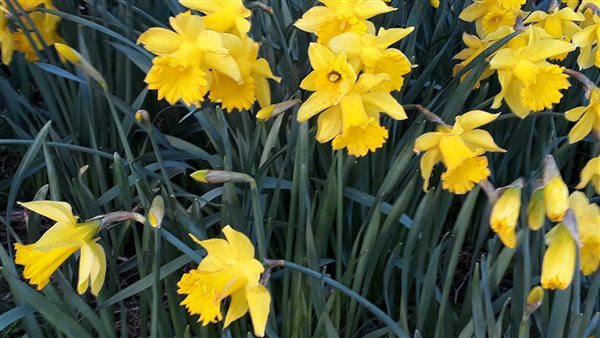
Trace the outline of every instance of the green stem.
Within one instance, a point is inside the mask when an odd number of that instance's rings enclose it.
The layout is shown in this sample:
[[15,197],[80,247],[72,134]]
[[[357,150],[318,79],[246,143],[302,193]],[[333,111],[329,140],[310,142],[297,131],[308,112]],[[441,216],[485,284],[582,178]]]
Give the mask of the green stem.
[[159,336],[158,333],[158,319],[159,309],[161,297],[160,284],[160,267],[161,245],[161,239],[160,228],[156,228],[154,234],[154,249],[153,274],[154,278],[152,288],[152,292],[153,296],[152,301],[151,326],[151,337],[155,338]]
[[340,291],[356,301],[363,306],[386,324],[393,333],[402,338],[409,338],[409,335],[404,331],[399,326],[393,319],[371,302],[343,284],[323,274],[291,262],[282,260],[280,261],[266,261],[272,265],[279,265],[304,274],[313,278],[321,280],[324,283]]
[[161,173],[165,182],[166,188],[170,195],[174,195],[174,190],[169,178],[168,173],[163,163],[163,158],[159,148],[158,144],[153,136],[153,128],[150,124],[146,129],[149,138],[150,138],[153,149],[154,152],[161,171]]
[[252,204],[254,217],[254,225],[257,239],[258,255],[261,262],[266,256],[265,230],[264,229],[263,216],[260,204],[260,198],[256,182],[253,178],[249,183],[250,183]]
[[[336,225],[336,232],[337,236],[336,241],[336,256],[338,261],[336,263],[336,277],[340,279],[342,275],[343,253],[343,182],[343,155],[342,151],[336,151],[337,169],[337,187]],[[341,316],[341,301],[336,301],[335,322],[337,327],[339,328]]]

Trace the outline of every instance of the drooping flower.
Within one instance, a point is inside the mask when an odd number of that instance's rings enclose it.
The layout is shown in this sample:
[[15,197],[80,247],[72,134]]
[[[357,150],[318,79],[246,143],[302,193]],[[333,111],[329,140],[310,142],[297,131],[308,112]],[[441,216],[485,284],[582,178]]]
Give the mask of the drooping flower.
[[543,225],[545,220],[545,213],[543,193],[543,189],[537,189],[533,191],[528,207],[528,225],[531,230],[536,231],[540,229]]
[[227,49],[223,47],[222,34],[206,28],[202,17],[185,12],[169,19],[174,31],[158,27],[152,27],[143,33],[137,40],[147,49],[158,56],[153,59],[153,65],[145,79],[149,89],[158,89],[158,99],[165,98],[170,104],[174,104],[180,99],[187,104],[199,104],[209,89],[211,80],[209,70],[216,70],[236,81],[241,83],[242,79],[239,68]]
[[600,194],[600,157],[596,157],[588,161],[582,170],[580,174],[580,183],[576,187],[576,189],[582,189],[586,186],[591,182],[596,192],[596,193]]
[[235,109],[241,110],[250,108],[255,101],[258,101],[261,107],[268,106],[271,102],[270,88],[267,79],[280,81],[280,78],[273,75],[266,59],[262,58],[258,58],[259,45],[250,38],[246,36],[240,38],[234,35],[223,34],[223,46],[229,50],[239,69],[243,80],[239,83],[219,71],[212,71],[213,81],[211,85],[209,97],[213,102],[221,102],[221,106],[228,111]]
[[579,47],[579,55],[577,61],[580,69],[586,69],[593,66],[600,67],[600,53],[598,53],[598,42],[600,39],[600,17],[595,13],[592,18],[592,23],[590,24],[574,35],[572,39],[573,43]]
[[407,57],[398,49],[388,47],[405,37],[413,31],[414,27],[407,28],[396,28],[388,29],[380,28],[377,35],[354,33],[356,32],[347,32],[332,38],[329,42],[330,49],[335,53],[345,53],[348,59],[348,63],[352,64],[356,73],[362,70],[366,73],[376,74],[383,73],[390,75],[390,80],[382,84],[379,89],[385,91],[401,90],[404,80],[403,76],[410,72],[411,68],[411,64]]
[[582,106],[571,109],[565,113],[565,118],[568,120],[576,123],[571,129],[568,135],[569,143],[575,143],[581,140],[591,132],[593,132],[600,140],[600,88],[596,87],[593,87],[590,94],[588,106]]
[[407,118],[403,108],[388,92],[379,90],[379,86],[390,79],[389,75],[383,73],[375,74],[364,73],[357,79],[354,69],[347,61],[344,53],[336,55],[320,44],[312,43],[309,48],[309,58],[314,70],[302,82],[300,86],[306,90],[316,91],[299,107],[297,121],[303,122],[320,113],[318,121],[317,139],[321,144],[334,139],[334,149],[346,147],[351,155],[363,156],[369,151],[381,147],[387,138],[387,131],[379,125],[379,115],[382,111],[398,121]]
[[545,239],[548,246],[544,255],[542,265],[541,284],[544,289],[565,289],[570,285],[575,271],[576,251],[576,244],[570,233],[562,223],[559,223],[546,234]]
[[551,180],[549,182],[543,189],[544,207],[547,217],[554,222],[561,222],[569,206],[569,202],[568,198],[569,194],[568,188],[559,174]]
[[576,191],[571,194],[569,198],[570,206],[576,216],[577,229],[582,246],[579,248],[580,258],[580,270],[585,275],[590,275],[600,268],[600,207],[594,203],[590,203],[587,197],[581,192]]
[[[40,12],[33,12],[28,14],[35,27],[33,27],[29,24],[29,20],[22,20],[28,33],[24,33],[23,29],[18,29],[14,34],[15,48],[24,54],[27,61],[38,61],[38,56],[36,51],[42,50],[45,46],[52,46],[55,42],[63,43],[64,41],[58,34],[57,29],[61,18],[52,14]],[[30,39],[35,43],[33,47],[26,34],[28,34]],[[39,34],[39,35],[34,32],[35,29]],[[42,38],[43,42],[39,39]]]
[[494,205],[490,217],[490,225],[493,231],[497,234],[504,245],[511,249],[515,248],[517,240],[516,237],[516,227],[520,212],[521,202],[521,192],[522,188],[519,185],[514,187],[510,187],[505,190]]
[[491,114],[480,110],[476,110],[457,116],[453,128],[439,124],[436,131],[423,134],[416,139],[414,152],[425,152],[420,161],[421,174],[424,180],[423,189],[427,191],[431,174],[434,166],[440,161],[447,167],[447,172],[442,175],[443,188],[458,194],[463,194],[470,190],[477,183],[490,175],[485,156],[481,156],[485,151],[496,152],[504,152],[505,150],[496,145],[491,135],[486,131],[477,128],[496,119],[499,114]]
[[36,286],[38,290],[42,290],[49,282],[50,277],[54,272],[64,261],[78,250],[81,250],[80,256],[79,277],[77,289],[79,294],[83,294],[89,285],[93,294],[97,296],[101,289],[104,282],[106,269],[106,259],[104,251],[101,245],[97,243],[97,235],[100,225],[100,220],[94,220],[82,223],[77,223],[77,217],[73,215],[71,207],[68,203],[51,201],[36,201],[18,204],[26,208],[57,222],[36,242],[28,245],[14,244],[16,252],[15,263],[24,266],[23,276]]
[[254,248],[248,237],[226,225],[222,230],[225,235],[226,239],[210,239],[201,241],[190,234],[193,240],[206,250],[207,254],[196,269],[194,269],[183,275],[178,284],[178,293],[186,296],[181,303],[193,315],[199,315],[203,326],[222,320],[221,304],[225,298],[231,296],[230,304],[225,318],[224,327],[229,326],[231,322],[238,319],[249,311],[251,317],[255,335],[260,337],[264,336],[267,319],[270,308],[271,297],[269,291],[259,282],[260,276],[264,269],[261,263],[254,258]]
[[7,10],[0,6],[0,48],[2,51],[2,63],[6,65],[10,64],[15,47],[15,43],[13,35],[8,26],[8,21],[5,16],[5,12],[7,12]]
[[568,88],[570,84],[567,75],[563,73],[564,67],[548,63],[545,59],[574,50],[575,46],[568,42],[552,39],[544,39],[539,36],[537,30],[530,28],[528,44],[522,47],[512,48],[505,48],[497,52],[490,62],[490,68],[498,71],[498,78],[502,88],[500,92],[495,98],[492,108],[500,108],[503,99],[508,104],[515,114],[522,118],[526,117],[531,111],[538,111],[551,108],[553,104],[558,103],[562,97],[560,90]]
[[462,20],[469,22],[475,22],[477,34],[482,37],[494,32],[499,28],[503,26],[512,26],[515,24],[517,16],[522,14],[520,8],[527,0],[475,0],[472,4],[465,8],[461,13],[459,17]]
[[232,33],[242,37],[250,30],[250,23],[247,19],[251,16],[251,11],[245,7],[242,0],[180,0],[179,2],[184,6],[191,9],[197,10],[205,14],[203,17],[206,28],[225,33]]
[[294,25],[301,30],[315,34],[318,38],[319,43],[326,45],[331,38],[345,32],[360,32],[375,31],[374,26],[368,19],[377,15],[395,10],[394,8],[389,6],[382,0],[372,0],[368,1],[360,0],[319,0],[326,6],[315,6],[308,10],[301,18],[296,21]]

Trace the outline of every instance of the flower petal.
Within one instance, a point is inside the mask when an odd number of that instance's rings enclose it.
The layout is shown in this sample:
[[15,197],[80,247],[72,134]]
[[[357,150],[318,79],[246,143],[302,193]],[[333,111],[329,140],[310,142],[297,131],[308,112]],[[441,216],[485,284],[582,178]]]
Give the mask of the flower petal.
[[246,295],[255,335],[258,337],[263,337],[264,335],[269,312],[270,310],[271,296],[268,290],[264,286],[259,284],[255,287],[246,289]]
[[248,302],[246,296],[247,291],[245,289],[241,289],[231,295],[231,301],[225,319],[224,324],[224,328],[227,328],[230,324],[232,322],[238,319],[244,315],[248,310]]
[[152,27],[141,34],[137,41],[137,44],[141,44],[148,50],[154,54],[159,55],[165,55],[174,52],[179,49],[183,41],[180,35],[170,30],[157,27]]
[[324,111],[320,115],[318,119],[318,124],[316,138],[318,142],[323,143],[330,141],[342,132],[342,114],[341,110],[340,105],[336,105],[329,108]]
[[18,204],[24,207],[41,215],[51,219],[57,222],[61,222],[68,225],[76,224],[76,219],[72,211],[71,205],[65,202],[48,201],[17,202]]
[[321,91],[317,91],[312,94],[300,107],[298,111],[297,120],[299,122],[304,122],[312,117],[317,114],[333,105],[333,103],[330,97],[327,93]]

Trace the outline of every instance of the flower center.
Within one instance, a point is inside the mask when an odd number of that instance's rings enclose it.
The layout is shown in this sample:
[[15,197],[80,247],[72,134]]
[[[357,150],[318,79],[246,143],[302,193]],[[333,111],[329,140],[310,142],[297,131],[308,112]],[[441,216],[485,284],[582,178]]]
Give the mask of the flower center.
[[339,72],[335,71],[331,71],[328,75],[328,78],[330,82],[334,82],[334,83],[338,82],[341,78],[341,74]]

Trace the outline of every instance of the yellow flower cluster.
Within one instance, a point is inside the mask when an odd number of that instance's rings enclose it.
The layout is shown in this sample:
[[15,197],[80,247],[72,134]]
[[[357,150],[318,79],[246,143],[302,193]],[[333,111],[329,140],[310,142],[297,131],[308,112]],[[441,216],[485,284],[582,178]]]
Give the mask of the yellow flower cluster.
[[487,131],[476,128],[491,122],[497,118],[499,114],[492,114],[480,110],[468,112],[457,117],[453,127],[440,123],[435,132],[426,133],[417,138],[414,149],[416,153],[424,152],[420,162],[421,174],[424,180],[423,190],[428,190],[429,178],[435,165],[441,161],[447,169],[442,175],[442,187],[456,194],[464,194],[472,189],[476,184],[490,176],[487,159],[484,154],[486,151],[493,152],[505,152],[505,150],[496,145],[492,137]]
[[[584,193],[577,191],[570,194],[567,186],[560,175],[552,156],[547,156],[543,183],[533,191],[528,208],[528,218],[529,228],[534,231],[541,229],[546,217],[556,224],[545,236],[548,247],[545,253],[542,266],[541,286],[545,289],[565,289],[570,285],[575,271],[576,251],[579,251],[581,272],[585,275],[590,275],[600,268],[600,208],[595,204],[590,202]],[[490,226],[499,237],[503,244],[510,248],[515,248],[517,243],[516,228],[521,206],[522,181],[502,189],[500,196],[493,207],[490,219]]]
[[21,17],[20,22],[25,27],[18,27],[17,21],[14,13],[9,12],[7,4],[0,0],[0,48],[2,51],[2,62],[6,65],[10,64],[15,50],[23,53],[27,61],[38,61],[39,58],[37,52],[41,50],[46,46],[50,46],[57,42],[65,42],[57,33],[60,17],[47,13],[35,11],[35,8],[41,5],[49,9],[56,9],[50,0],[17,0],[13,5],[18,4],[24,11],[30,11],[26,14],[28,18]]
[[180,3],[188,8],[202,12],[203,16],[193,14],[189,11],[170,18],[170,24],[173,30],[157,27],[150,28],[139,37],[138,43],[157,56],[152,61],[152,66],[145,79],[149,89],[157,90],[159,99],[165,98],[171,105],[180,100],[189,105],[199,105],[207,94],[211,101],[220,103],[222,107],[228,111],[249,109],[256,100],[262,108],[269,105],[271,100],[268,78],[279,82],[279,78],[273,75],[267,61],[258,57],[259,45],[247,35],[250,28],[249,18],[251,13],[244,5],[242,0],[223,0],[195,1],[181,0]]
[[297,120],[302,123],[319,113],[316,140],[321,143],[332,141],[332,149],[337,150],[346,148],[349,154],[359,157],[374,151],[383,146],[388,136],[388,130],[380,124],[380,113],[384,113],[396,120],[407,119],[403,108],[390,93],[401,89],[404,82],[404,76],[411,71],[411,63],[399,49],[389,47],[411,33],[413,28],[395,28],[387,30],[381,27],[376,34],[374,24],[367,20],[373,16],[395,10],[382,0],[364,1],[355,0],[347,1],[322,0],[323,6],[316,6],[307,11],[294,25],[300,29],[317,35],[317,43],[310,43],[308,54],[313,71],[305,77],[300,85],[302,89],[315,92],[302,104],[298,112]]

